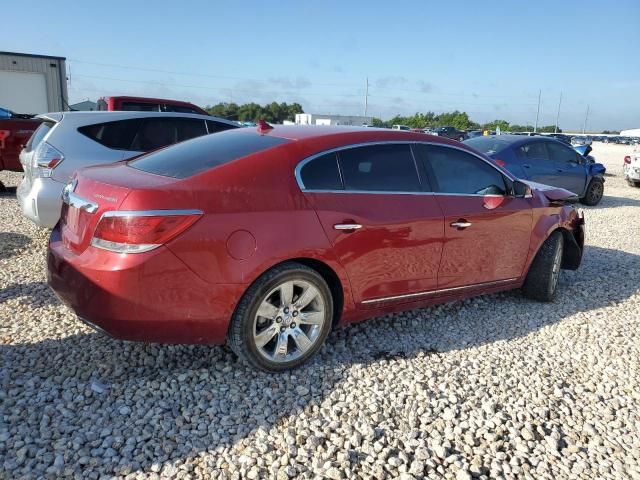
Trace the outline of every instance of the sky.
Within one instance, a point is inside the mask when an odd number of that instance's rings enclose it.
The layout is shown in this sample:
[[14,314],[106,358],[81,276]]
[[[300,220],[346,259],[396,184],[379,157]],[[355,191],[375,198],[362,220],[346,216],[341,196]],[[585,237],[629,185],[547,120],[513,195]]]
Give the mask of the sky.
[[111,0],[98,9],[92,1],[31,1],[24,3],[10,2],[3,10],[0,32],[0,50],[61,56],[68,58],[69,103],[111,95],[134,95],[181,99],[204,106],[222,102],[299,102],[307,113],[363,115],[366,83],[368,78],[368,114],[385,119],[420,112],[466,111],[473,120],[483,123],[499,118],[517,124],[534,124],[541,91],[539,125],[555,124],[561,94],[559,126],[566,131],[581,131],[586,120],[587,131],[615,130],[640,127],[640,1],[540,0],[535,2],[458,0],[454,1],[303,1],[132,1]]

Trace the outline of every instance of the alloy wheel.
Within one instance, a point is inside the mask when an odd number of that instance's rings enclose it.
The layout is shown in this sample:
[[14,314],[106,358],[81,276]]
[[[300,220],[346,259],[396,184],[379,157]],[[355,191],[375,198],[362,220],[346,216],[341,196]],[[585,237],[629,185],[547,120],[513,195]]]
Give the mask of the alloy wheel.
[[269,361],[279,363],[294,361],[301,357],[319,341],[323,327],[327,319],[325,302],[319,289],[310,282],[305,280],[287,280],[274,288],[262,299],[255,316],[253,324],[253,340],[260,355]]

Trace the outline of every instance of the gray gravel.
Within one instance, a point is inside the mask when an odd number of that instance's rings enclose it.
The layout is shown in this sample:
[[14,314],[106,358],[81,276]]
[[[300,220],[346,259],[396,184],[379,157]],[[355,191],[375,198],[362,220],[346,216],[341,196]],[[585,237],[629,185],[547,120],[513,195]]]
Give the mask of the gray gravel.
[[[223,347],[141,345],[110,340],[85,328],[48,290],[45,280],[46,233],[20,217],[14,191],[0,196],[0,478],[96,478],[107,476],[134,478],[327,478],[331,479],[384,478],[640,478],[640,221],[640,190],[625,185],[621,175],[621,160],[630,147],[595,144],[595,156],[609,167],[605,198],[600,206],[586,209],[588,244],[583,266],[578,272],[563,272],[558,299],[552,304],[533,303],[512,292],[385,317],[335,331],[316,360],[293,373],[273,376],[249,370]],[[17,174],[0,173],[0,180],[15,187],[20,179]]]

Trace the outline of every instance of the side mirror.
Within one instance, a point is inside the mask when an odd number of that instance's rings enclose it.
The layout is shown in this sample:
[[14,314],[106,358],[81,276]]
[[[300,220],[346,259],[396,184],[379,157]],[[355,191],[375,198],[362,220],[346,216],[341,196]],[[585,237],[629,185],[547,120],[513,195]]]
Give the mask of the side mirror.
[[532,198],[532,190],[530,186],[520,181],[514,180],[512,189],[514,197],[519,198]]

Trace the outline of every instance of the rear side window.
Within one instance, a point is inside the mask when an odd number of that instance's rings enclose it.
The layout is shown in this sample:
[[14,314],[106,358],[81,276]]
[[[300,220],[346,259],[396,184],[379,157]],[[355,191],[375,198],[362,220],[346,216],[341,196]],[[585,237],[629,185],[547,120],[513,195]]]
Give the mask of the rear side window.
[[504,177],[500,172],[476,156],[457,149],[437,146],[418,146],[422,157],[426,159],[427,168],[435,181],[435,192],[465,195],[485,195],[489,194],[504,195],[506,191]]
[[224,123],[211,120],[207,120],[206,122],[208,130],[208,133],[215,133],[236,128],[239,128],[239,126],[237,127],[231,124]]
[[129,119],[84,126],[77,129],[79,132],[100,144],[108,148],[122,150],[131,150],[132,143],[138,131],[142,121],[141,119]]
[[177,178],[186,178],[239,158],[260,152],[291,141],[277,137],[248,134],[239,134],[235,132],[223,133],[215,135],[209,135],[198,138],[191,141],[178,144],[172,147],[154,152],[128,163],[132,167],[150,173]]
[[330,153],[315,158],[304,165],[300,171],[300,178],[306,190],[341,190],[343,188],[338,167],[337,158],[335,153]]
[[545,142],[537,141],[520,146],[517,150],[518,157],[525,159],[530,160],[536,160],[540,161],[549,160],[545,146]]
[[30,151],[35,149],[55,124],[54,122],[47,122],[42,122],[39,126],[34,132],[25,146],[25,151]]
[[152,118],[143,120],[141,127],[138,131],[131,145],[131,150],[146,152],[160,148],[179,142],[207,134],[206,128],[204,120],[183,118]]
[[419,178],[409,144],[384,144],[359,147],[339,151],[339,157],[345,190],[374,191],[416,192],[421,190]]

